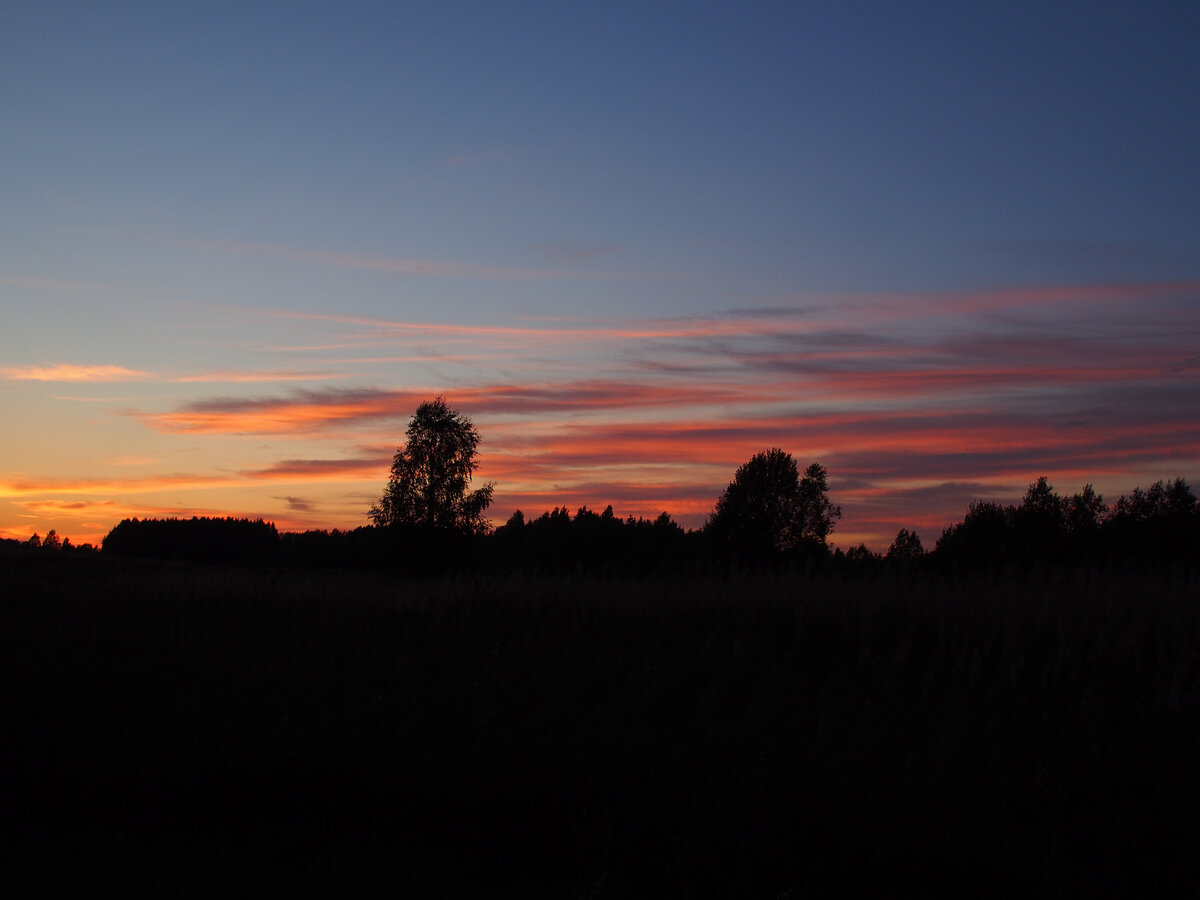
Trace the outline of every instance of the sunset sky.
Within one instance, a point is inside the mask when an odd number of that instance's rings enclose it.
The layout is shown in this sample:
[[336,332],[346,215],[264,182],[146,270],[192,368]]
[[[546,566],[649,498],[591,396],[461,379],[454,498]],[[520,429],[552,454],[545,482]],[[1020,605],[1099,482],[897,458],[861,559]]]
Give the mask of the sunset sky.
[[496,482],[493,519],[579,505],[700,525],[740,463],[770,446],[827,466],[833,499],[845,509],[833,542],[885,550],[899,527],[915,528],[929,547],[975,497],[1014,502],[1043,473],[1065,495],[1091,481],[1107,500],[1165,477],[1200,482],[1200,13],[1197,3],[245,3],[46,3],[4,4],[0,19],[0,538],[48,531],[96,543],[122,518],[205,515],[262,516],[284,530],[362,526],[416,405],[441,393],[482,432],[480,478]]

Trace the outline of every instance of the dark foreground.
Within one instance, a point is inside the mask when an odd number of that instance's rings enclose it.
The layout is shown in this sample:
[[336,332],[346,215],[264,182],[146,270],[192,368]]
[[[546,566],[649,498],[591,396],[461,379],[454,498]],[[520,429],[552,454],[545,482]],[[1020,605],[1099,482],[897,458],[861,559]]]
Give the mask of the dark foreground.
[[106,560],[0,557],[0,668],[4,873],[7,895],[120,893],[145,896],[324,895],[583,897],[671,896],[784,897],[903,893],[1007,896],[1193,893],[1200,826],[1200,583],[1177,572],[1043,572],[1021,577],[781,576],[700,581],[507,578],[407,581],[371,575],[204,569]]

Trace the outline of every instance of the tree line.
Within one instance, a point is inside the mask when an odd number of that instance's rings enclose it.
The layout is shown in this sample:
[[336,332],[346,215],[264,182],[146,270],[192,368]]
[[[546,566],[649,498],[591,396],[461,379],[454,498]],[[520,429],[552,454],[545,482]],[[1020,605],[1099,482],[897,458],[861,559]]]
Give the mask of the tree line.
[[828,541],[843,511],[831,498],[826,468],[814,461],[802,471],[793,455],[775,447],[757,454],[738,468],[701,529],[685,530],[665,512],[654,519],[616,516],[610,504],[602,511],[557,507],[530,519],[519,509],[502,525],[492,529],[485,514],[492,501],[493,483],[472,489],[480,437],[473,423],[439,397],[420,405],[410,422],[381,497],[368,513],[372,524],[353,529],[279,534],[271,523],[235,519],[125,520],[112,530],[102,544],[106,554],[182,560],[315,567],[387,568],[418,573],[453,571],[633,572],[805,566],[983,568],[1016,564],[1200,558],[1200,505],[1183,478],[1135,489],[1108,507],[1090,484],[1069,498],[1058,495],[1045,476],[1035,480],[1017,506],[981,499],[970,503],[963,520],[945,528],[930,553],[915,531],[902,527],[884,555],[862,546],[832,552]]
[[89,542],[77,546],[71,542],[70,537],[60,537],[55,529],[50,529],[44,538],[35,532],[25,542],[6,538],[2,543],[10,549],[20,549],[50,553],[92,552],[95,548]]

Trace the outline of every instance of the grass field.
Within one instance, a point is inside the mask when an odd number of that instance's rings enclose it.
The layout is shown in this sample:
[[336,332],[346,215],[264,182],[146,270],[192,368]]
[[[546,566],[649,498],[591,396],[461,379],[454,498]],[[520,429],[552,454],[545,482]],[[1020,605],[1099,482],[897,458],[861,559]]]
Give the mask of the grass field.
[[578,580],[545,577],[410,579],[361,573],[203,568],[81,557],[10,554],[0,557],[0,689],[2,693],[5,878],[16,896],[119,888],[126,896],[323,895],[586,897],[668,896],[785,897],[904,893],[974,895],[1192,894],[1200,824],[1200,580],[1179,570],[1039,571],[1018,576],[906,577],[894,573]]

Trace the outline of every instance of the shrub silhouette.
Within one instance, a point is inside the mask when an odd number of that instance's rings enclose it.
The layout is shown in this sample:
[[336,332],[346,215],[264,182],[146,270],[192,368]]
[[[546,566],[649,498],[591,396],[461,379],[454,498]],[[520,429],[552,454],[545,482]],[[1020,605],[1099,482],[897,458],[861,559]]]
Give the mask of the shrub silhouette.
[[125,519],[112,529],[102,542],[102,551],[116,556],[139,557],[190,562],[245,564],[273,563],[278,556],[279,536],[274,524],[259,520],[194,517],[190,519]]
[[617,517],[610,504],[599,514],[585,506],[579,508],[573,518],[567,507],[557,507],[529,520],[519,511],[484,541],[488,564],[494,569],[587,574],[606,574],[676,570],[683,567],[693,546],[687,533],[665,511],[653,520],[631,516],[623,520]]

